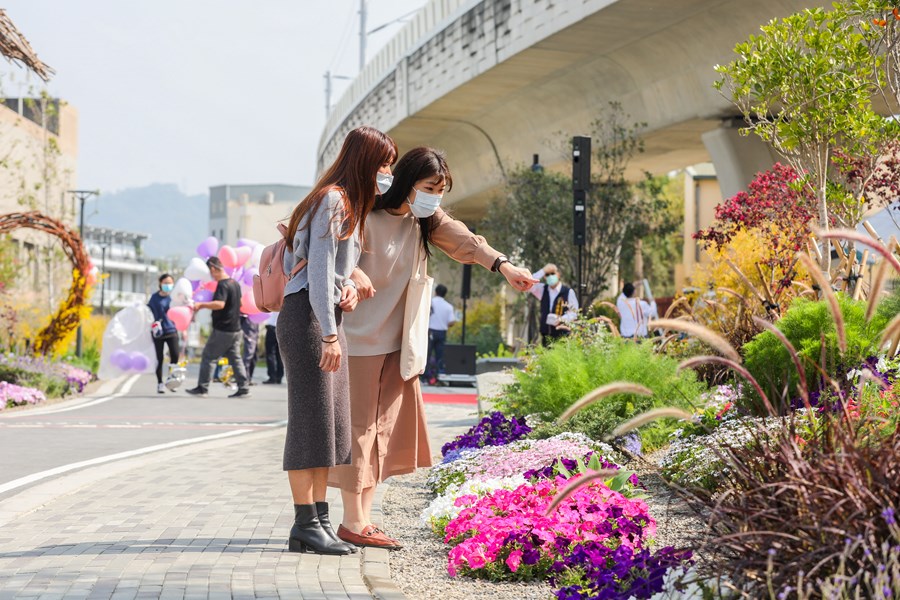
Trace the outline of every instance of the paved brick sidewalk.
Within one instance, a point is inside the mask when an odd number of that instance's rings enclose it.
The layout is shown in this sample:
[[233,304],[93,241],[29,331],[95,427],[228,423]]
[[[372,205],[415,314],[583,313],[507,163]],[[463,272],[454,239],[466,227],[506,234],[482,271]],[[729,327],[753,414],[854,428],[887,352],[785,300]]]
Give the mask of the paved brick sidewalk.
[[[40,492],[26,490],[21,496],[35,495],[43,506],[17,515],[14,507],[29,505],[17,496],[0,503],[0,515],[8,514],[0,528],[0,600],[19,598],[68,600],[77,598],[127,600],[138,598],[188,599],[248,599],[262,598],[353,599],[374,597],[363,577],[362,566],[377,598],[403,597],[389,582],[388,552],[378,551],[338,558],[286,552],[286,540],[294,517],[286,477],[280,468],[284,432],[280,429],[191,446],[97,468],[93,477],[76,473],[77,486],[59,479],[45,484]],[[428,405],[429,420],[436,441],[474,420],[471,407]],[[338,490],[328,489],[334,521],[339,522],[341,513]],[[70,493],[53,496],[54,487]]]

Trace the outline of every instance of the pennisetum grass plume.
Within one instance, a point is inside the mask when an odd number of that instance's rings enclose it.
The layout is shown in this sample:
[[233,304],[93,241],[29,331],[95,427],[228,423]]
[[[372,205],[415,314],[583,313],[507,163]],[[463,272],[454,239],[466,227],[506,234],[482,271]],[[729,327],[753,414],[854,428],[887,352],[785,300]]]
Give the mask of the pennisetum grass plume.
[[693,335],[713,348],[731,360],[737,363],[741,363],[741,358],[737,351],[730,345],[726,339],[711,330],[696,323],[670,319],[658,319],[650,322],[648,326],[651,329],[659,329],[674,330]]
[[674,407],[662,407],[648,411],[636,416],[615,428],[607,437],[607,439],[613,439],[640,427],[662,418],[674,418],[684,420],[690,420],[694,415],[682,409]]
[[858,232],[847,229],[834,229],[826,231],[813,227],[813,232],[822,239],[842,239],[854,241],[871,248],[882,256],[900,274],[900,262],[887,247],[875,240]]
[[798,253],[798,258],[804,265],[819,287],[826,301],[835,323],[839,347],[842,354],[846,353],[847,347],[845,325],[838,301],[831,287],[831,283],[827,279],[818,267],[806,253]]
[[867,322],[870,321],[875,312],[879,302],[884,283],[887,277],[889,264],[884,259],[878,266],[877,270],[873,279],[869,292],[867,308],[865,318]]
[[581,398],[569,406],[557,419],[557,423],[564,423],[577,413],[598,400],[610,395],[619,394],[633,394],[647,396],[652,396],[653,392],[649,389],[641,385],[628,382],[613,382],[597,388],[586,394]]

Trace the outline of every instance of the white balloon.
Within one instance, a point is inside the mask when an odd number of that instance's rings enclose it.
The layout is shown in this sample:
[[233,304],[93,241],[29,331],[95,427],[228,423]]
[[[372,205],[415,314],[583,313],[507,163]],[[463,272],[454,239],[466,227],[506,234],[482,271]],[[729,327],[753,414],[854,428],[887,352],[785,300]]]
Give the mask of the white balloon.
[[204,261],[197,257],[193,257],[184,272],[184,277],[190,280],[194,281],[198,280],[204,282],[212,281],[212,278],[209,269]]
[[262,244],[258,244],[253,248],[253,252],[248,262],[251,267],[258,267],[261,257],[262,252],[265,248]]
[[187,278],[183,277],[177,280],[171,293],[172,300],[171,302],[171,306],[186,306],[192,303],[193,288],[190,281]]

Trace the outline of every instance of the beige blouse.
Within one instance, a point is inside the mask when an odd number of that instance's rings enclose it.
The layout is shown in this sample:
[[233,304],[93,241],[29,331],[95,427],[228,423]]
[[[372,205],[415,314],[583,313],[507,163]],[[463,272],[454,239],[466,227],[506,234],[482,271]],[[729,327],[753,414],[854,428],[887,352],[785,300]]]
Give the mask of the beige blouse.
[[[351,356],[371,356],[391,353],[400,350],[407,285],[413,273],[414,261],[419,261],[423,269],[428,263],[422,247],[420,229],[417,219],[410,213],[400,216],[393,215],[384,210],[370,212],[365,225],[365,249],[359,260],[358,266],[371,280],[376,293],[374,297],[360,302],[354,312],[343,314],[343,325]],[[431,243],[455,260],[465,264],[477,264],[490,269],[501,253],[489,246],[483,237],[471,233],[464,224],[452,218],[439,208],[432,219]]]

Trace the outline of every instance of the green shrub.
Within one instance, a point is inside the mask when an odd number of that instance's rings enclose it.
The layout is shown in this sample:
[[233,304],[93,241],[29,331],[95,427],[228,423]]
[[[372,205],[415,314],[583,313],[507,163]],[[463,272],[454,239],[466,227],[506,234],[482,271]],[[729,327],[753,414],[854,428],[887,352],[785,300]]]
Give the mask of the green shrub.
[[[888,320],[884,313],[878,311],[869,323],[865,321],[866,303],[838,294],[838,300],[846,331],[847,351],[841,356],[837,342],[836,325],[825,301],[812,301],[801,298],[796,299],[786,313],[776,322],[776,326],[787,338],[797,351],[803,364],[810,392],[822,389],[821,367],[837,380],[842,380],[848,370],[857,368],[866,358],[878,354],[881,332]],[[776,408],[786,406],[792,398],[799,397],[798,389],[799,377],[787,350],[771,332],[761,332],[743,346],[745,366],[758,381]],[[751,392],[744,395],[744,405],[762,415],[758,395]],[[821,365],[823,336],[824,336],[826,365]]]
[[[477,356],[482,357],[496,354],[501,346],[505,348],[500,328],[503,297],[499,295],[490,301],[477,300],[467,309],[466,318],[466,343],[475,345]],[[458,321],[449,328],[447,342],[453,344],[461,344],[462,322]]]
[[879,302],[878,311],[879,316],[883,317],[886,321],[891,319],[900,313],[900,284],[887,295]]
[[[655,392],[652,397],[623,394],[606,397],[576,415],[562,426],[550,424],[537,428],[534,436],[543,437],[556,434],[560,430],[579,431],[599,440],[623,422],[636,415],[656,407],[671,406],[689,408],[695,405],[700,394],[708,389],[691,370],[677,371],[677,360],[656,353],[650,343],[640,344],[606,336],[585,340],[574,335],[556,342],[551,348],[539,348],[524,371],[516,373],[517,382],[509,387],[498,403],[499,409],[512,414],[535,414],[547,421],[552,421],[581,396],[598,387],[616,381],[626,381],[642,384]],[[642,441],[645,449],[653,449],[664,444],[675,427],[674,422],[659,420],[641,429]]]

